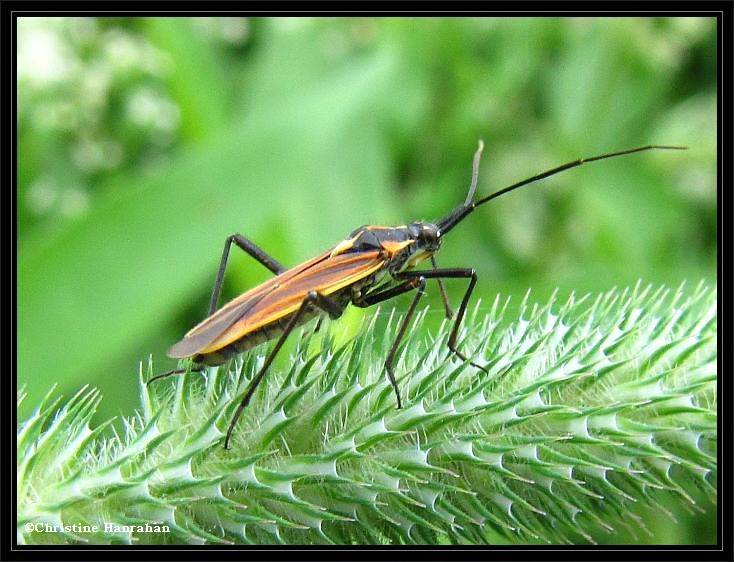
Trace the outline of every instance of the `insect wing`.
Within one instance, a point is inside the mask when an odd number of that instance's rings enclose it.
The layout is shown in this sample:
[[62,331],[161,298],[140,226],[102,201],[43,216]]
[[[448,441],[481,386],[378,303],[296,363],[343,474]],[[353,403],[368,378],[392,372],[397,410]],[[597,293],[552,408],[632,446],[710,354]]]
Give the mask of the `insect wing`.
[[230,302],[194,328],[179,342],[170,348],[168,355],[177,358],[188,357],[198,353],[211,353],[243,337],[260,327],[276,321],[295,311],[310,291],[315,290],[327,296],[368,276],[382,267],[385,262],[378,251],[340,254],[332,257],[328,252],[281,274],[256,287]]
[[296,311],[310,291],[315,291],[327,296],[368,276],[383,267],[385,261],[378,251],[343,254],[332,257],[317,264],[298,275],[293,277],[260,299],[233,324],[201,352],[212,352],[237,340],[258,328],[276,321]]
[[255,304],[285,281],[303,272],[329,257],[329,253],[325,252],[319,256],[292,268],[266,281],[232,300],[216,311],[185,334],[184,338],[168,349],[168,356],[174,358],[183,358],[192,356],[207,346],[251,309]]

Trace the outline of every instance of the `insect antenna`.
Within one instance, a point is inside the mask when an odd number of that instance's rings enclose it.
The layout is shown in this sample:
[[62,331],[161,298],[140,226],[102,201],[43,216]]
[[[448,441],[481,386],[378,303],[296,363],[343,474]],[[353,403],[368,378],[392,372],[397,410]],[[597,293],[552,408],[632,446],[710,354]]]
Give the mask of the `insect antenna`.
[[464,205],[466,206],[472,203],[477,188],[479,167],[481,157],[484,147],[484,143],[481,138],[478,142],[478,147],[473,157],[472,172],[472,177],[470,187]]
[[520,181],[497,191],[476,201],[473,201],[477,186],[479,161],[483,150],[483,141],[479,139],[479,144],[473,160],[472,180],[467,197],[464,203],[452,211],[448,215],[437,222],[441,237],[453,228],[477,207],[491,200],[524,186],[549,177],[566,170],[574,168],[591,162],[651,150],[686,150],[688,147],[661,145],[650,145],[583,158],[571,161]]

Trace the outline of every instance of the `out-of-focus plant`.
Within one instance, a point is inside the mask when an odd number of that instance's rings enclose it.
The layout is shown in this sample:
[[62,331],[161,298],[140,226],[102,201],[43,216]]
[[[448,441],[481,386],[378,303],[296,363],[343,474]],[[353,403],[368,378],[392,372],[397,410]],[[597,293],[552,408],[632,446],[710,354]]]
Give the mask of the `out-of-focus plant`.
[[155,48],[143,35],[131,29],[92,18],[20,18],[18,28],[18,41],[20,162],[19,203],[21,236],[43,219],[55,222],[60,217],[77,217],[87,211],[95,191],[105,179],[121,169],[140,169],[163,155],[177,139],[180,118],[178,106],[166,88],[165,77],[172,70],[165,52]]

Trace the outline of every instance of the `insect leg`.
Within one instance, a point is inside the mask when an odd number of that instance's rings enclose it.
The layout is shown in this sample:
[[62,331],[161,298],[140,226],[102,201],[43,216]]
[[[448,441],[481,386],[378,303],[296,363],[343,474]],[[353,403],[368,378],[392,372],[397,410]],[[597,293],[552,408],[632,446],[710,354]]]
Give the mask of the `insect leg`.
[[[388,353],[385,363],[385,368],[396,395],[398,410],[402,407],[401,399],[398,386],[395,378],[393,362],[399,345],[411,321],[420,298],[424,295],[425,285],[425,280],[422,276],[411,280],[404,284],[393,289],[401,289],[395,294],[399,294],[413,288],[417,287],[417,292],[404,318],[397,335]],[[382,295],[389,292],[385,291]],[[396,296],[394,294],[389,296]]]
[[416,280],[409,280],[386,290],[369,293],[358,300],[353,300],[352,304],[360,308],[365,308],[393,298],[412,290],[417,286]]
[[[449,320],[453,318],[454,312],[450,304],[447,292],[444,284],[442,279],[438,277],[437,281],[442,301],[444,306],[446,317]],[[431,255],[431,261],[434,271],[439,269],[434,255]]]
[[[452,268],[450,269],[438,269],[423,271],[407,271],[400,274],[401,277],[406,278],[424,277],[425,278],[469,278],[471,279],[463,298],[460,306],[452,329],[450,333],[448,344],[450,351],[464,361],[468,361],[468,358],[456,348],[456,342],[460,326],[466,311],[469,299],[474,288],[477,282],[477,276],[473,268]],[[488,373],[486,367],[470,361],[471,365]]]
[[275,346],[266,358],[262,367],[252,380],[245,392],[245,394],[233,416],[226,434],[224,448],[228,449],[230,439],[237,422],[242,413],[250,401],[256,389],[279,351],[290,334],[297,325],[299,320],[310,305],[314,305],[328,313],[330,317],[337,318],[341,315],[343,311],[341,307],[329,297],[321,295],[315,291],[311,291],[302,302],[300,306],[291,318],[278,339]]
[[211,298],[209,312],[209,316],[215,311],[220,294],[231,245],[233,242],[240,248],[276,275],[283,272],[286,268],[271,256],[241,234],[236,233],[227,237],[215,282]]
[[205,365],[195,365],[189,368],[180,368],[168,371],[154,376],[146,382],[146,385],[152,382],[169,376],[181,374],[188,372],[186,371],[195,372],[201,372],[205,369]]
[[[415,288],[416,284],[412,280],[405,282],[385,291],[368,294],[358,301],[353,301],[353,304],[358,307],[363,308],[385,301],[409,291]],[[438,283],[444,305],[447,318],[450,319],[453,317],[454,313],[448,300],[448,296],[446,292],[445,287],[441,278],[437,278]],[[434,266],[434,270],[437,270],[435,259],[432,256],[432,262]]]

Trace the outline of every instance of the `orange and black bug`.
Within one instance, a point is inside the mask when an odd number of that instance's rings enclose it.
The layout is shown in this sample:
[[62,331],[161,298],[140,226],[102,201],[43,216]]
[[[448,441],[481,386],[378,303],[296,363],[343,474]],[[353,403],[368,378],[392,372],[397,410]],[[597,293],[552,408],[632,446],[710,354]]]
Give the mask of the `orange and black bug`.
[[[483,147],[481,140],[474,156],[471,184],[465,202],[436,222],[419,221],[399,227],[363,226],[353,231],[348,238],[316,257],[289,270],[241,234],[234,234],[227,238],[213,290],[208,316],[168,350],[168,356],[181,359],[191,358],[197,371],[208,365],[220,365],[233,356],[267,341],[277,340],[261,368],[251,381],[230,423],[225,440],[226,450],[238,420],[281,347],[294,328],[318,316],[327,315],[333,319],[338,318],[349,304],[361,307],[368,307],[413,290],[417,291],[399,328],[397,336],[386,357],[385,368],[396,395],[398,409],[402,405],[393,367],[394,356],[424,292],[427,279],[437,279],[448,318],[453,317],[442,279],[469,279],[448,340],[449,351],[464,361],[470,361],[456,346],[458,332],[478,276],[472,268],[438,268],[434,255],[440,247],[444,236],[480,205],[520,187],[589,162],[655,149],[680,149],[684,147],[650,145],[571,161],[506,187],[475,201],[479,163]],[[220,309],[216,309],[232,242],[276,275],[272,278],[231,301]],[[153,377],[150,381],[183,372],[187,369],[177,369]],[[416,270],[414,266],[428,258],[432,269]],[[474,367],[487,371],[483,366],[470,362]]]

